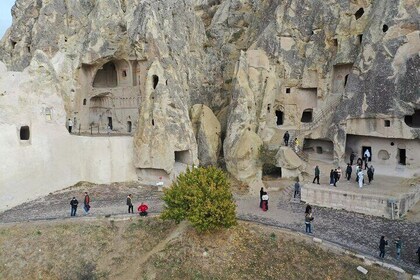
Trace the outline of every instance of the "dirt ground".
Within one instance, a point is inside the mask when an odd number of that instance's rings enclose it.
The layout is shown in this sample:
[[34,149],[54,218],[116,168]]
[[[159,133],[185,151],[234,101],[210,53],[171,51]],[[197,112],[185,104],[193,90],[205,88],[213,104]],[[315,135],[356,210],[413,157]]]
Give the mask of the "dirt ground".
[[[397,279],[396,275],[389,271],[375,266],[367,266],[356,259],[324,250],[312,244],[308,244],[305,237],[292,237],[272,228],[254,225],[249,223],[241,223],[236,227],[211,234],[198,235],[187,223],[176,224],[155,218],[143,218],[134,216],[117,220],[109,219],[98,219],[89,217],[74,219],[0,225],[0,279],[7,279],[48,279],[291,279]],[[365,276],[355,269],[361,264],[370,271]]]

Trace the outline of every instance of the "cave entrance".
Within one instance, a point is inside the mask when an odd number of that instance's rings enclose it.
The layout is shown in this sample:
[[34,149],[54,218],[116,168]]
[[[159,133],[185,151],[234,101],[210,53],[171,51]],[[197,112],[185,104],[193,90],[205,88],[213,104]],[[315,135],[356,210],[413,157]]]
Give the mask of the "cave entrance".
[[302,114],[301,121],[303,123],[309,123],[313,121],[313,109],[305,109]]
[[20,131],[20,140],[29,140],[30,136],[30,131],[29,126],[21,126]]
[[111,131],[113,128],[112,117],[108,117],[108,127]]
[[404,165],[406,165],[406,149],[398,149],[398,154],[399,164]]
[[404,122],[410,127],[416,128],[420,128],[420,110],[415,110],[414,114],[412,115],[406,115],[404,119]]
[[108,62],[102,66],[102,68],[97,71],[93,82],[93,87],[98,88],[103,88],[116,87],[118,83],[117,73],[115,64],[112,62]]
[[263,170],[262,168],[263,175],[272,178],[281,178],[282,176],[282,171],[281,167],[277,167],[277,166],[270,164],[263,164]]
[[276,117],[276,122],[277,126],[283,125],[283,112],[279,110],[277,110],[275,111]]
[[372,159],[372,148],[369,146],[362,146],[362,155],[363,159],[366,151],[367,150],[368,150],[370,155],[370,157],[368,159],[369,163]]

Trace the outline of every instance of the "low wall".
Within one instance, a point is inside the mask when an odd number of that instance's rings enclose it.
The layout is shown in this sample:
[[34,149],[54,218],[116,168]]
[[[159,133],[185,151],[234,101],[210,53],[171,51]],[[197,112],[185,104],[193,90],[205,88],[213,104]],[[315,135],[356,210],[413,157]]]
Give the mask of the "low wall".
[[19,132],[15,125],[0,125],[0,185],[0,212],[19,204],[75,184],[80,181],[87,181],[95,183],[105,183],[138,180],[133,163],[133,138],[128,136],[116,137],[90,137],[71,135],[63,127],[52,124],[40,125],[32,124],[30,128],[31,133],[30,140],[25,141],[19,140]]
[[313,205],[328,207],[361,213],[369,215],[379,216],[387,218],[391,218],[391,207],[390,200],[394,201],[397,206],[397,214],[395,218],[399,218],[406,214],[408,210],[420,200],[420,186],[418,186],[407,193],[398,194],[395,196],[388,195],[390,196],[365,193],[357,193],[346,190],[333,189],[316,185],[306,184],[302,188],[301,200]]

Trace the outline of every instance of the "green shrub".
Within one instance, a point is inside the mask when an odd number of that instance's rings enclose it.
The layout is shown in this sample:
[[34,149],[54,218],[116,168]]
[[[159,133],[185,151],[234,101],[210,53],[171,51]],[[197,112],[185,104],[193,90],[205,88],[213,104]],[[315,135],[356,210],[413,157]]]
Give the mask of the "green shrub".
[[180,174],[172,186],[164,191],[163,199],[165,203],[164,211],[161,216],[164,219],[174,220],[178,223],[183,220],[189,220],[194,228],[200,232],[209,231],[220,228],[234,226],[236,223],[235,205],[226,173],[215,167],[198,167],[200,168],[187,169],[185,173]]

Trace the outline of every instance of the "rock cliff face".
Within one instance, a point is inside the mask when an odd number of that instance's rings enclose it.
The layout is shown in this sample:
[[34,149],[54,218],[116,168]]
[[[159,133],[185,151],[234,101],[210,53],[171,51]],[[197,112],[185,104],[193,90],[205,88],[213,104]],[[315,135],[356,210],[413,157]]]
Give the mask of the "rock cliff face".
[[[163,170],[169,175],[181,165],[214,164],[224,157],[227,170],[235,177],[257,188],[261,184],[262,164],[257,151],[262,144],[278,152],[277,165],[287,170],[284,174],[297,175],[305,165],[296,158],[291,165],[285,157],[293,151],[283,146],[283,134],[287,131],[301,143],[297,155],[304,160],[326,159],[337,164],[343,163],[351,150],[360,153],[368,146],[372,149],[372,159],[380,164],[402,165],[409,170],[419,169],[420,156],[404,156],[419,148],[420,108],[419,65],[420,39],[417,0],[287,0],[283,1],[241,0],[171,0],[159,1],[137,0],[113,0],[47,1],[17,0],[12,10],[13,24],[1,41],[0,58],[10,71],[22,71],[34,80],[39,73],[30,71],[41,58],[56,74],[51,82],[58,90],[56,108],[63,116],[58,120],[65,126],[64,116],[75,121],[81,133],[92,131],[134,135],[134,167],[140,170]],[[373,137],[392,140],[393,146],[376,145]],[[12,125],[18,125],[11,111],[2,122]],[[30,100],[32,95],[20,92],[21,98]],[[2,94],[0,104],[6,104]],[[220,141],[224,143],[220,154]]]

